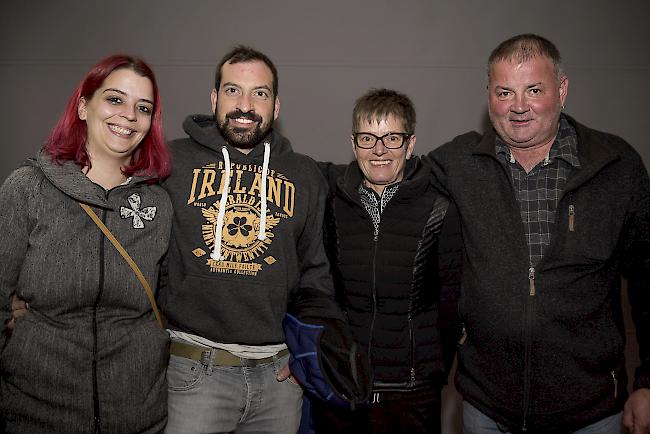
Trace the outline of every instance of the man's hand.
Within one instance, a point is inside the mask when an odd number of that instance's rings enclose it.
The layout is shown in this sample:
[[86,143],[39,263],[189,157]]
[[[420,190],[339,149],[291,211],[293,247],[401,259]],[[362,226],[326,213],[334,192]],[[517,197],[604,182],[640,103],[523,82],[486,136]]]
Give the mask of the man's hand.
[[17,319],[23,316],[27,313],[28,305],[25,301],[14,294],[11,297],[11,318],[5,322],[3,332],[9,336],[14,329]]
[[624,406],[623,422],[626,428],[628,428],[631,434],[650,434],[650,389],[646,388],[642,388],[635,391],[631,394]]
[[297,380],[291,373],[288,364],[281,368],[276,377],[277,381],[281,382],[286,380],[288,379],[297,385],[301,385],[300,384]]

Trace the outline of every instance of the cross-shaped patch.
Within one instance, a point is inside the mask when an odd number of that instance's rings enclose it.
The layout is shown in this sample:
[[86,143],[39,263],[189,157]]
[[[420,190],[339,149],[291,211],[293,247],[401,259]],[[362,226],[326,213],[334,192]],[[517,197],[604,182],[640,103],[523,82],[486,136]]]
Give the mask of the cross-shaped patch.
[[129,208],[122,206],[120,209],[120,214],[122,219],[133,218],[132,224],[133,228],[140,229],[145,227],[143,220],[152,221],[154,218],[157,210],[155,206],[150,206],[140,209],[141,203],[141,199],[138,193],[134,193],[128,197],[128,201],[131,207]]

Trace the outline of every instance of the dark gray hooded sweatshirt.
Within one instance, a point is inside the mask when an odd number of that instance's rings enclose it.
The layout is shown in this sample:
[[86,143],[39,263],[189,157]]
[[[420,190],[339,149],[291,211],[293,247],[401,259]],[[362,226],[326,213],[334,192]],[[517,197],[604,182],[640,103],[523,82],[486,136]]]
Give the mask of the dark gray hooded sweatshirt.
[[[216,128],[213,116],[195,115],[187,117],[183,125],[189,138],[177,140],[170,144],[174,161],[174,171],[164,184],[173,202],[175,213],[168,263],[168,275],[161,290],[161,305],[172,328],[204,337],[216,342],[255,345],[284,343],[282,324],[290,299],[303,296],[331,298],[333,286],[323,246],[322,227],[326,190],[325,181],[313,160],[293,151],[288,140],[274,131],[246,155],[227,143]],[[224,197],[224,185],[230,186]],[[267,176],[262,176],[265,166]]]

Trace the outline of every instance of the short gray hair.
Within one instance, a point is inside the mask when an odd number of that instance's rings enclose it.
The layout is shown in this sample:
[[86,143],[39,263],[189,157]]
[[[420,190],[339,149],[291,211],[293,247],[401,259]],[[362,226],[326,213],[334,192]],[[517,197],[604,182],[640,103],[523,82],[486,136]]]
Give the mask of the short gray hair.
[[490,76],[491,70],[494,64],[501,61],[508,61],[513,60],[519,62],[525,62],[539,56],[548,58],[552,61],[557,78],[561,78],[564,74],[560,52],[554,44],[544,37],[534,34],[520,34],[512,37],[498,45],[492,52],[489,57],[487,67],[487,75]]

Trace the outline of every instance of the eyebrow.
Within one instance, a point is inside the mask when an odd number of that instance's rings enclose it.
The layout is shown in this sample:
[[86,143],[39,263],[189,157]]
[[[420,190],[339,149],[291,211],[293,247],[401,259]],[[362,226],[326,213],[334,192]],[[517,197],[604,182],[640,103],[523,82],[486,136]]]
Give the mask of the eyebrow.
[[[221,86],[221,87],[230,86],[234,86],[238,88],[241,88],[241,86],[235,83],[231,82],[224,82]],[[270,92],[271,92],[271,88],[267,85],[257,85],[259,86],[254,86],[253,89],[264,89],[269,91]]]
[[[113,88],[108,88],[103,91],[103,93],[105,93],[111,91],[121,94],[125,96],[129,96],[125,92],[119,89]],[[153,101],[149,101],[151,100],[144,98],[142,98],[137,101],[141,101],[146,102],[152,105],[154,105]]]
[[[495,84],[495,88],[499,88],[503,89],[512,90],[513,88],[513,87],[506,85]],[[536,82],[534,83],[533,83],[526,85],[526,88],[530,88],[532,87],[539,86],[543,85],[543,82]]]

